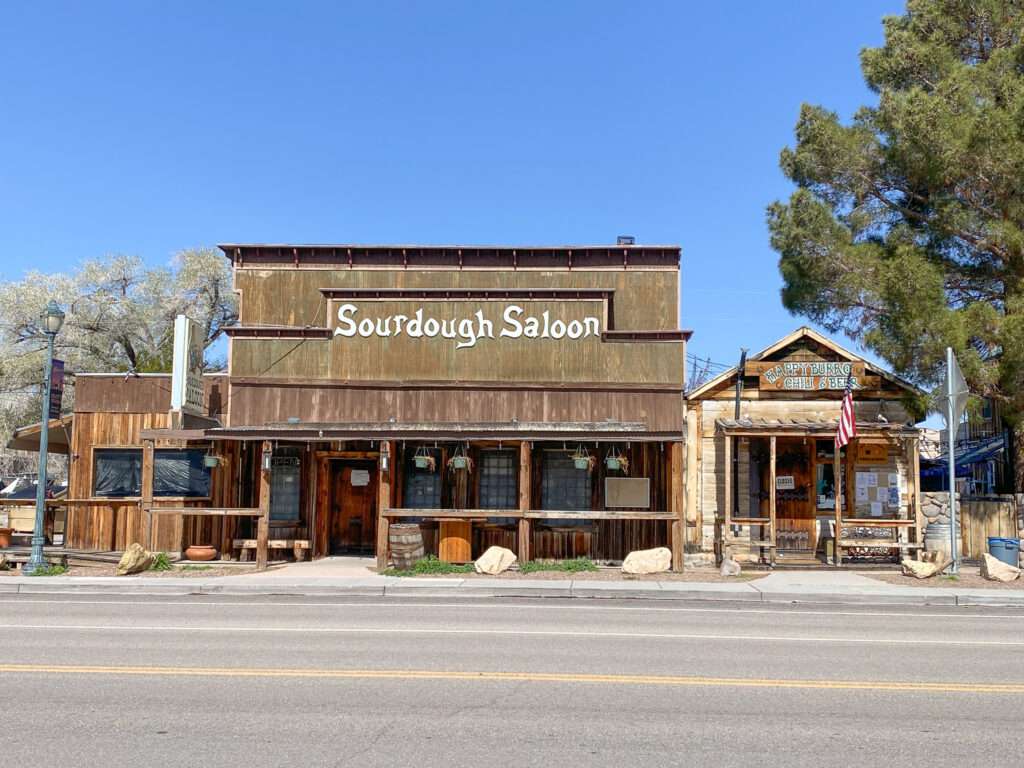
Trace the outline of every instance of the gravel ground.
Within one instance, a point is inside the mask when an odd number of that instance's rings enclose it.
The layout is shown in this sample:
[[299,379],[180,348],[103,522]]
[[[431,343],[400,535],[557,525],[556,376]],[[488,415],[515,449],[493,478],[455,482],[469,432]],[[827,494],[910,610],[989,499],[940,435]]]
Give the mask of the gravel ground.
[[[147,571],[141,574],[119,577],[127,579],[136,578],[143,576],[147,578],[202,578],[241,575],[255,572],[255,566],[177,566],[171,571]],[[39,578],[61,578],[65,576],[76,577],[115,577],[116,566],[103,564],[94,566],[71,566],[63,576],[45,577]],[[0,577],[22,575],[13,568],[5,571],[0,571]]]
[[958,587],[970,588],[1024,589],[1024,579],[1020,578],[1012,582],[1006,583],[985,579],[980,575],[978,566],[962,565],[958,577],[938,576],[923,580],[893,572],[879,573],[868,572],[860,574],[886,583],[896,585],[929,588],[943,587],[947,588]]
[[495,579],[511,580],[530,579],[555,580],[599,581],[669,581],[692,582],[719,582],[736,581],[745,582],[761,578],[769,574],[762,571],[742,573],[739,577],[722,577],[717,570],[707,569],[690,569],[682,573],[674,573],[670,572],[645,575],[627,575],[616,569],[607,568],[589,572],[541,571],[524,574],[518,571],[510,571],[494,576],[472,573],[440,574],[436,575],[410,576],[406,578]]

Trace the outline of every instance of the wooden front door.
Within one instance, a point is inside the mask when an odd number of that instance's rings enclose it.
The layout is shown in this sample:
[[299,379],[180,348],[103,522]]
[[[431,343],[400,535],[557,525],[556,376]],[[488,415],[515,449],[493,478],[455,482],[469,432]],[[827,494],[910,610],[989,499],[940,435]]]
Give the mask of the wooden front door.
[[779,438],[777,446],[776,478],[784,478],[776,492],[777,543],[779,550],[814,551],[816,545],[815,494],[813,469],[814,441],[797,438]]
[[377,512],[377,477],[376,464],[372,462],[332,462],[331,515],[330,536],[332,553],[360,553],[371,554],[375,551]]

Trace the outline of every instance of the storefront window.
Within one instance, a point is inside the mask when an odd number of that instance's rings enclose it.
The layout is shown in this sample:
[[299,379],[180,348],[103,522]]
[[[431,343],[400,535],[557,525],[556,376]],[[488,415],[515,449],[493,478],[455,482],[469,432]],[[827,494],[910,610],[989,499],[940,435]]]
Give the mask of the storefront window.
[[98,497],[137,497],[141,495],[141,483],[142,449],[95,449],[93,453],[93,496]]
[[517,452],[508,450],[489,450],[480,452],[479,463],[479,503],[481,509],[513,509],[517,507],[517,477],[518,471]]
[[435,448],[420,452],[428,454],[434,459],[434,467],[416,467],[415,450],[406,451],[406,464],[404,476],[404,499],[403,503],[406,508],[425,509],[437,509],[441,507],[441,452]]
[[208,497],[210,493],[210,470],[204,465],[205,449],[187,449],[183,450],[154,450],[154,459],[153,496],[158,497]]
[[587,470],[576,468],[570,451],[550,451],[544,451],[542,462],[541,507],[545,510],[589,510],[591,503],[591,475]]

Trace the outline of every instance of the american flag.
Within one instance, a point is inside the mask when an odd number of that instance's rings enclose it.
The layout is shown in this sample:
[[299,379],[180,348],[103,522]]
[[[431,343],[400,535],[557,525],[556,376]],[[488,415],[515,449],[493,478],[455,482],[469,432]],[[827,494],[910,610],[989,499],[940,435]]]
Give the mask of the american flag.
[[841,414],[835,440],[835,445],[837,450],[847,445],[850,439],[857,436],[853,399],[853,377],[851,372],[848,376],[844,395],[841,406]]

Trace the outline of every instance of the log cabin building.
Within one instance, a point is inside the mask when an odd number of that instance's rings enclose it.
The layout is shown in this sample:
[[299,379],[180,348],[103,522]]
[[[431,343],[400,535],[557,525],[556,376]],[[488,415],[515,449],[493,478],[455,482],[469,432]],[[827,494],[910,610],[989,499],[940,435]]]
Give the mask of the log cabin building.
[[[120,550],[136,539],[152,549],[180,552],[192,544],[213,544],[224,553],[244,557],[261,537],[290,556],[374,553],[382,565],[387,561],[389,523],[419,521],[428,551],[450,561],[468,561],[494,543],[516,550],[520,559],[584,557],[617,562],[633,549],[672,545],[681,567],[683,546],[684,369],[687,332],[679,328],[679,247],[635,245],[533,248],[221,245],[232,266],[240,321],[229,330],[227,372],[202,378],[198,407],[187,413],[172,409],[170,376],[93,375],[79,377],[71,451],[68,547]],[[260,530],[258,513],[269,505],[267,531]]]
[[[427,552],[453,562],[470,561],[491,545],[506,546],[522,560],[585,557],[614,564],[636,549],[669,546],[675,568],[728,555],[760,563],[809,562],[881,552],[887,557],[918,548],[922,538],[917,476],[917,431],[904,404],[915,388],[805,327],[686,395],[684,377],[688,331],[679,329],[680,252],[677,246],[525,247],[282,246],[220,245],[231,264],[240,304],[238,324],[228,330],[228,370],[195,378],[184,406],[172,375],[78,374],[69,444],[69,487],[66,546],[79,550],[121,550],[137,540],[150,549],[178,553],[195,544],[210,544],[231,558],[306,558],[358,552],[388,565],[390,525],[418,522]],[[840,454],[838,473],[832,444],[846,377],[854,375],[859,438]]]
[[[894,560],[923,548],[923,520],[920,501],[919,434],[912,411],[920,390],[805,326],[746,359],[743,369],[733,367],[689,393],[687,423],[687,522],[701,529],[702,551],[749,562],[807,564],[830,562],[841,564],[843,558]],[[836,455],[835,438],[842,399],[851,376],[857,436]]]

